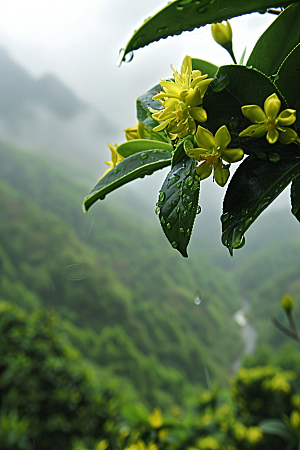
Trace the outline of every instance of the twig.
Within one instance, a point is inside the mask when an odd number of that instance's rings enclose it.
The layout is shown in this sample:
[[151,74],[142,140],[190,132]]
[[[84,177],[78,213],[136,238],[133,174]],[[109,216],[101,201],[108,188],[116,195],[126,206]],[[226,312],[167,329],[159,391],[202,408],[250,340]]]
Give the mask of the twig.
[[277,319],[273,318],[272,320],[275,326],[281,331],[289,337],[297,341],[298,342],[300,342],[300,337],[295,333],[291,331],[281,324]]

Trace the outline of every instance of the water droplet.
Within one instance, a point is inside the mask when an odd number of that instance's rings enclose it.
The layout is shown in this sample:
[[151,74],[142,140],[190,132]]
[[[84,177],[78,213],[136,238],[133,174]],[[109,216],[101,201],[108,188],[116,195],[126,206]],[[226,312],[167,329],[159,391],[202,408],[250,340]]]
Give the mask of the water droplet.
[[105,195],[103,195],[99,197],[100,200],[104,200],[105,199]]
[[172,246],[173,248],[177,248],[178,244],[174,241],[173,243],[172,241]]
[[190,176],[187,180],[187,182],[186,182],[188,186],[191,186],[193,182],[193,178],[191,177]]
[[158,216],[160,213],[160,208],[158,205],[155,210],[155,212]]
[[273,81],[277,81],[279,79],[279,75],[277,74],[278,73],[274,74],[270,77],[272,77]]
[[165,197],[165,193],[164,192],[160,192],[159,195],[159,201],[162,202],[164,201]]
[[159,28],[157,31],[157,33],[161,34],[162,33],[166,32],[168,29],[168,27],[161,27],[163,28]]
[[269,161],[276,163],[277,162],[281,159],[281,155],[279,153],[273,152],[269,154],[268,157]]
[[200,177],[197,175],[194,176],[194,177],[196,181],[200,181]]
[[190,229],[187,229],[187,235],[189,236],[191,232],[190,233]]
[[185,171],[185,175],[188,176],[189,175],[191,170],[191,166],[189,166],[189,168]]
[[119,172],[119,169],[115,169],[113,173],[116,174]]
[[247,228],[249,224],[250,225],[252,223],[253,219],[254,218],[250,217],[245,221],[245,225]]
[[213,93],[214,92],[219,92],[226,88],[229,82],[229,78],[226,73],[225,75],[219,75],[219,77],[214,79],[211,84]]
[[201,212],[201,207],[199,204],[197,207],[196,214],[200,214]]
[[167,223],[167,229],[170,229],[171,228],[171,224],[169,223]]
[[122,47],[119,51],[119,53],[117,61],[117,67],[120,67],[124,59],[125,51],[124,47],[123,49]]
[[180,207],[177,207],[176,211],[177,213],[177,215],[180,211]]
[[182,233],[184,233],[184,229],[182,228],[181,228],[178,230]]
[[186,217],[187,213],[187,211],[184,211],[183,213],[183,217]]
[[250,209],[244,208],[242,210],[242,215],[245,216],[248,214],[249,210]]
[[[127,63],[131,62],[134,56],[134,55],[133,51],[131,51],[125,55],[125,60],[123,57],[123,61],[125,61]],[[136,44],[135,42],[134,44]]]
[[66,267],[66,279],[70,280],[71,281],[79,281],[84,279],[92,275],[94,272],[84,264],[74,264]]
[[200,295],[199,293],[196,293],[194,300],[195,305],[199,306],[201,304],[201,300]]
[[161,217],[161,224],[164,225],[165,224],[165,220],[164,217]]
[[147,158],[148,156],[148,154],[146,153],[141,153],[141,159],[143,160]]
[[222,223],[227,221],[229,218],[229,213],[224,213],[226,214],[221,215],[221,221]]
[[124,166],[121,170],[121,172],[124,172],[125,168]]
[[244,221],[242,221],[238,223],[238,225],[234,228],[232,238],[232,247],[234,248],[238,248],[241,244],[244,237],[243,235],[244,231]]
[[176,187],[179,188],[180,188],[181,184],[181,182],[180,182],[178,183],[177,183]]
[[237,117],[231,117],[231,119],[229,121],[228,125],[230,130],[234,131],[235,130],[239,127],[240,121],[241,120]]
[[189,212],[192,208],[193,204],[191,201],[188,205],[188,210]]
[[176,8],[178,11],[182,11],[184,8],[184,7],[177,5]]

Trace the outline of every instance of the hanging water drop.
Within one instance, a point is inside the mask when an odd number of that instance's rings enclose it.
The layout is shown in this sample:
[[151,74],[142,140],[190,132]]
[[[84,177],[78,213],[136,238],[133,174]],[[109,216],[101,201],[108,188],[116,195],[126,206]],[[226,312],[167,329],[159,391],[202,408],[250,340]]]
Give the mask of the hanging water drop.
[[198,293],[200,292],[196,293],[194,300],[195,305],[199,306],[201,303],[200,293]]
[[182,233],[184,233],[184,229],[182,227],[178,230]]
[[165,220],[164,217],[161,217],[161,224],[164,225],[165,224]]
[[160,213],[160,208],[158,205],[155,210],[155,212],[158,216]]
[[122,48],[119,50],[119,54],[117,60],[117,68],[118,66],[119,68],[124,60],[125,50],[126,49]]
[[162,202],[164,201],[165,197],[165,193],[164,192],[160,192],[159,197],[159,201]]
[[221,221],[222,223],[227,221],[229,218],[229,214],[228,212],[226,213],[221,215]]
[[193,178],[191,177],[190,176],[187,180],[187,182],[186,182],[188,186],[191,186],[193,182]]
[[201,212],[201,207],[199,204],[197,207],[196,214],[200,214]]

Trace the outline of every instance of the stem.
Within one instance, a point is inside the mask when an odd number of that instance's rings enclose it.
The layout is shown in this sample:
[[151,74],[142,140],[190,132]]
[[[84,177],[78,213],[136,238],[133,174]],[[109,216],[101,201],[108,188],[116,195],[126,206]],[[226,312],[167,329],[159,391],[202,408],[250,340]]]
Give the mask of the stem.
[[231,41],[227,43],[223,45],[222,44],[223,48],[225,48],[227,50],[231,57],[234,63],[234,64],[238,64],[237,63],[233,50],[232,45],[232,41]]
[[287,314],[287,315],[289,323],[291,329],[294,334],[294,335],[298,336],[299,340],[300,339],[298,334],[296,326],[294,320],[292,313],[292,312],[288,313]]
[[300,337],[296,334],[288,329],[279,322],[278,323],[277,319],[273,318],[272,320],[275,326],[282,332],[289,337],[297,341],[298,342],[300,342]]
[[271,14],[279,15],[282,11],[280,11],[273,9],[268,9],[267,12]]

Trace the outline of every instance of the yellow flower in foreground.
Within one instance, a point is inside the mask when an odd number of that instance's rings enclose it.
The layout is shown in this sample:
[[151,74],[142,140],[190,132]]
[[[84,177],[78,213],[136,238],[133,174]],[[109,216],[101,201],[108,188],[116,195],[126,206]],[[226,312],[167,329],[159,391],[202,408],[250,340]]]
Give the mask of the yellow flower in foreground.
[[232,29],[230,24],[228,20],[227,19],[226,24],[220,23],[213,23],[211,26],[211,31],[213,38],[218,44],[222,46],[228,43],[228,42],[232,41]]
[[152,428],[159,428],[162,426],[163,422],[163,418],[162,413],[160,408],[155,408],[152,414],[148,416],[149,422]]
[[102,176],[102,177],[99,178],[98,181],[102,178],[111,170],[117,166],[124,158],[124,157],[120,155],[117,151],[117,144],[115,144],[115,147],[109,143],[108,144],[108,145],[111,151],[111,156],[112,160],[104,163],[110,166],[110,168],[106,170]]
[[159,100],[162,105],[162,109],[156,110],[149,108],[153,119],[162,123],[153,129],[159,132],[168,126],[168,131],[172,139],[177,137],[182,138],[186,136],[195,134],[196,130],[195,120],[199,122],[205,122],[207,119],[206,111],[201,107],[203,97],[209,84],[212,79],[198,70],[192,70],[192,61],[190,56],[186,56],[183,61],[180,73],[171,66],[173,71],[174,81],[170,81],[162,80],[160,84],[163,90],[152,98],[155,100]]
[[244,154],[243,150],[239,148],[235,149],[227,148],[227,147],[231,141],[231,136],[226,126],[225,125],[218,129],[214,137],[210,131],[198,125],[196,136],[196,140],[199,147],[186,151],[186,154],[191,158],[198,160],[201,163],[197,166],[196,171],[201,180],[206,178],[211,175],[213,169],[214,171],[214,178],[217,184],[223,187],[227,182],[229,175],[229,166],[224,166],[222,160],[223,160],[229,163],[233,163],[241,160]]
[[242,112],[250,121],[255,123],[244,130],[238,135],[242,137],[248,136],[252,137],[259,138],[266,134],[266,138],[269,143],[272,144],[276,143],[278,139],[283,144],[289,144],[294,142],[299,143],[299,137],[295,131],[288,127],[296,121],[296,110],[286,109],[278,115],[281,106],[281,102],[275,92],[267,98],[264,103],[264,112],[261,107],[256,105],[246,105],[242,107]]

